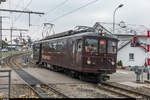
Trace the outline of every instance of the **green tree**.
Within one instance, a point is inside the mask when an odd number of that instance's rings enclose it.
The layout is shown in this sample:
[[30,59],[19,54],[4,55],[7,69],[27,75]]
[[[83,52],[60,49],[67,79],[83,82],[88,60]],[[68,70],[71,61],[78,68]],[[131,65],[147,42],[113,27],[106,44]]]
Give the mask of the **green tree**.
[[123,66],[122,60],[118,61],[117,65],[119,66]]

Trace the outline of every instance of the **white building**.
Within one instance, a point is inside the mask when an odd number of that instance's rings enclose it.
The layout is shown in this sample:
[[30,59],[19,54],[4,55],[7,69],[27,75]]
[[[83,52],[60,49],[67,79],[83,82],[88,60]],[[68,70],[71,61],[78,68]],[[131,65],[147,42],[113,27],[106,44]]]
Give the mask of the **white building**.
[[129,40],[124,40],[122,39],[133,38],[133,36],[129,35],[122,35],[124,36],[119,35],[117,36],[120,41],[119,40],[118,46],[118,50],[117,61],[120,61],[121,60],[123,64],[123,66],[143,66],[145,63],[147,54],[146,56],[147,51],[146,53],[146,48],[142,47],[132,47],[131,45],[131,41]]
[[[145,35],[146,37],[147,33],[147,29],[148,31],[149,29],[142,25],[134,25],[128,24],[130,25],[126,25],[123,23],[120,24],[120,23],[115,25],[115,36],[119,39],[118,48],[118,52],[117,61],[120,61],[121,60],[123,64],[123,66],[143,66],[145,63],[147,55],[147,52],[146,47],[131,47],[131,37],[132,39],[134,35],[140,36],[141,35]],[[107,23],[99,22],[100,26],[101,25],[108,30],[108,31],[113,32],[112,27],[112,23]],[[147,39],[148,38],[139,38],[139,41],[142,43],[147,43],[148,45]],[[149,43],[150,45],[150,42]]]

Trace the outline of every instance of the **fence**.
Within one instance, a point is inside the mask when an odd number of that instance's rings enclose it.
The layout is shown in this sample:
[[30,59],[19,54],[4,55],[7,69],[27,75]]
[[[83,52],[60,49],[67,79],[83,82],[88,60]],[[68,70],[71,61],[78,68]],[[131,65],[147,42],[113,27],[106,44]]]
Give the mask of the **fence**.
[[0,88],[0,90],[3,89],[1,90],[6,89],[8,89],[8,98],[10,98],[11,92],[11,70],[0,70],[0,73],[8,73],[8,75],[6,75],[0,76],[0,78],[8,78],[8,87],[4,87]]

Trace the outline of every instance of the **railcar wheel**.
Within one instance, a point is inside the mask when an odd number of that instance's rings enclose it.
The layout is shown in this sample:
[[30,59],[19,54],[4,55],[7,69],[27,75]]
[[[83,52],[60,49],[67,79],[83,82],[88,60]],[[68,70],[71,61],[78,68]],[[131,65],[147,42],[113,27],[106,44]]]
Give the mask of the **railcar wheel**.
[[35,62],[36,65],[40,64],[38,63],[40,62]]
[[103,83],[107,81],[109,78],[110,77],[105,74],[99,74],[101,75],[97,75],[97,80],[99,83]]
[[47,64],[47,67],[50,71],[51,69],[51,65],[49,64]]
[[74,71],[70,71],[69,74],[70,77],[75,78],[76,78],[76,73]]
[[82,81],[86,81],[85,77],[83,75],[79,75],[79,79]]
[[57,66],[53,65],[54,70],[55,72],[59,72],[59,68]]

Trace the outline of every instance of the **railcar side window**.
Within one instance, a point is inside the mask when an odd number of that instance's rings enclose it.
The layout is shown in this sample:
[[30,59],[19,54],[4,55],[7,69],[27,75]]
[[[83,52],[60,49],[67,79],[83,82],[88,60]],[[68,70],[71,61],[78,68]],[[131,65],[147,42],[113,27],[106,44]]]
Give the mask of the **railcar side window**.
[[63,42],[60,42],[56,43],[49,43],[49,52],[61,52],[62,51],[64,47],[64,43]]
[[79,40],[78,42],[77,51],[80,52],[82,51],[82,40]]
[[98,52],[98,40],[94,39],[86,39],[85,42],[85,51],[88,52]]
[[106,53],[106,40],[100,40],[99,45],[99,53]]
[[53,44],[51,43],[49,43],[49,52],[53,52],[54,51],[53,48]]
[[63,46],[63,42],[58,42],[57,45],[57,52],[58,52],[62,51],[64,44]]
[[55,52],[57,51],[57,43],[54,43],[52,44],[53,52]]
[[113,54],[117,52],[117,42],[109,40],[108,43],[108,53],[113,53]]

